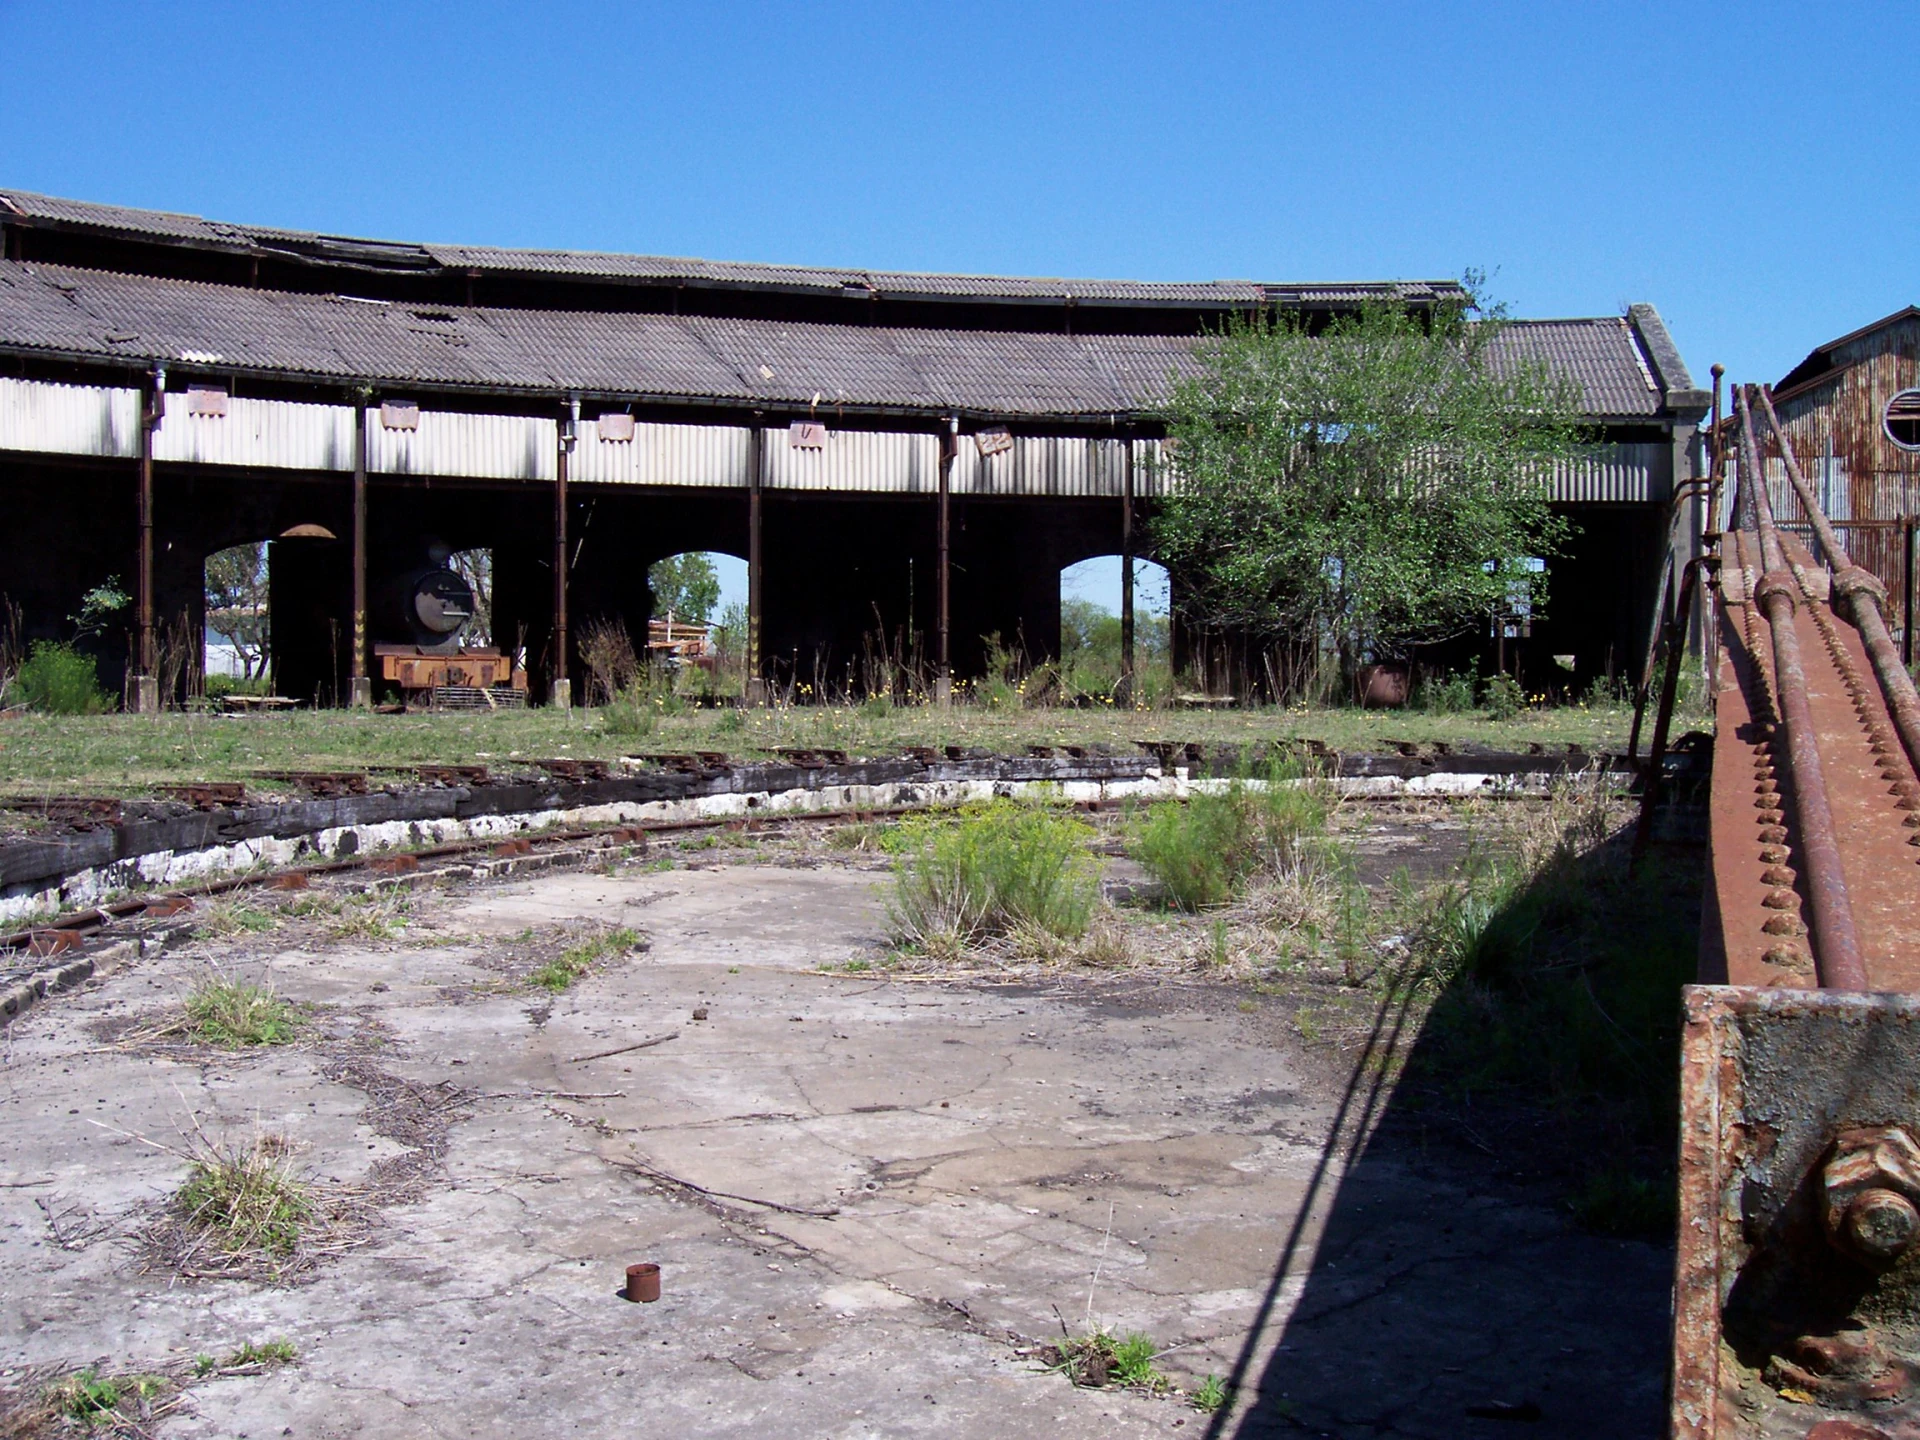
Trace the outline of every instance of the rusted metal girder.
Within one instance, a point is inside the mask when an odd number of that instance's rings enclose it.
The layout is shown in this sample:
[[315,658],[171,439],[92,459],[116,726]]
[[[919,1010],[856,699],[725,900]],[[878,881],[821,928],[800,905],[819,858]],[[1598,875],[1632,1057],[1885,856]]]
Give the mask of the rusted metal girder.
[[363,394],[356,398],[354,409],[354,468],[352,484],[351,521],[352,613],[351,621],[350,704],[357,707],[369,706],[373,698],[368,668],[367,577],[367,410],[371,395]]
[[1833,574],[1830,586],[1838,601],[1836,607],[1859,631],[1904,748],[1916,768],[1920,768],[1920,697],[1886,626],[1882,610],[1886,589],[1877,577],[1851,561],[1802,472],[1789,437],[1777,418],[1768,390],[1761,386],[1757,392],[1769,427],[1777,440],[1788,476],[1810,519]]
[[[1757,517],[1765,573],[1756,588],[1756,598],[1767,617],[1772,643],[1779,718],[1785,729],[1791,796],[1811,913],[1814,956],[1821,984],[1829,989],[1866,990],[1868,984],[1831,811],[1795,621],[1801,587],[1781,544],[1759,465],[1747,387],[1737,392],[1741,429],[1743,486],[1750,492]],[[1758,483],[1746,484],[1745,476],[1753,476]]]
[[569,673],[568,596],[568,489],[570,460],[576,437],[580,406],[577,396],[569,402],[569,416],[560,424],[557,444],[553,531],[554,537],[554,589],[550,668],[551,682],[548,702],[566,709],[572,701]]

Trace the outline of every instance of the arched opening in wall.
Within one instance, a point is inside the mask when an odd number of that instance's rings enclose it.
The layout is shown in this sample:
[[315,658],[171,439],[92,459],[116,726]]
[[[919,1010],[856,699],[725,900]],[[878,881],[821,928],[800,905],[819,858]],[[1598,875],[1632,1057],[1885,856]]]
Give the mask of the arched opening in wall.
[[589,686],[590,703],[606,703],[637,687],[659,702],[719,703],[743,693],[746,653],[747,567],[744,559],[724,552],[688,551],[658,559],[647,570],[648,614],[643,634],[635,635],[617,615],[590,615],[581,622],[578,643]]
[[[264,539],[229,547],[208,555],[204,563],[204,625],[200,640],[204,693],[209,699],[233,695],[263,695],[270,694],[273,656],[270,594],[269,545]],[[162,670],[167,669],[172,656],[162,655]]]
[[1891,441],[1902,450],[1920,451],[1920,389],[1908,389],[1897,394],[1888,402],[1884,417],[1884,427]]
[[[445,567],[465,582],[472,595],[471,616],[463,628],[461,638],[464,645],[476,647],[505,648],[502,641],[513,642],[517,637],[496,637],[493,622],[494,567],[492,548],[481,547],[449,552],[444,561]],[[513,648],[516,652],[516,665],[524,666],[516,651],[524,648],[523,637]]]
[[1133,675],[1130,695],[1121,682],[1126,660],[1123,618],[1123,557],[1108,555],[1088,558],[1060,571],[1060,685],[1063,699],[1070,703],[1155,705],[1173,694],[1168,575],[1163,565],[1135,558],[1133,562]]

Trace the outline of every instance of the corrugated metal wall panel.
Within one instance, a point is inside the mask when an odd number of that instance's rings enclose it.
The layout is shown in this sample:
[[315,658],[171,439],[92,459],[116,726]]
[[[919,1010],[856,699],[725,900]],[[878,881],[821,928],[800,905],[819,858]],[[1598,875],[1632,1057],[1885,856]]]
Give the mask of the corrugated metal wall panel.
[[229,396],[225,416],[190,415],[185,394],[168,394],[166,415],[155,437],[155,458],[162,461],[327,471],[351,471],[353,464],[353,408]]
[[771,489],[910,494],[936,494],[938,489],[939,439],[930,433],[830,431],[823,449],[793,449],[787,429],[766,429],[764,486]]
[[[1121,496],[1124,485],[1125,442],[1110,438],[1098,439],[1016,436],[1011,449],[983,458],[973,440],[963,437],[955,462],[951,485],[955,494],[1066,497]],[[1136,470],[1136,486],[1143,478]]]
[[0,450],[22,451],[135,459],[139,454],[139,392],[130,388],[74,386],[0,377]]
[[1645,503],[1665,496],[1670,486],[1667,472],[1671,462],[1671,446],[1657,443],[1600,445],[1575,461],[1556,467],[1552,498],[1558,503]]
[[419,411],[418,430],[386,430],[377,409],[370,412],[367,430],[369,470],[378,473],[552,482],[555,477],[558,422],[545,418]]
[[[667,424],[635,424],[631,441],[600,440],[597,424],[583,421],[570,469],[570,480],[585,483],[628,484],[650,486],[704,486],[745,488],[750,431],[743,427]],[[785,432],[779,432],[778,442],[785,445]]]

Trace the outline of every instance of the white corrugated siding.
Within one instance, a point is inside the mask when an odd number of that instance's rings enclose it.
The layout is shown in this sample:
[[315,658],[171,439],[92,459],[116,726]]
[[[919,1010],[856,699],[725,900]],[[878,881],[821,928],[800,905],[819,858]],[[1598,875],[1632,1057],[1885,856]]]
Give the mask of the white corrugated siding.
[[[636,423],[631,441],[604,441],[599,438],[597,424],[582,421],[569,472],[571,481],[656,486],[742,487],[746,486],[750,431],[743,427]],[[785,431],[770,434],[769,444],[786,445]]]
[[130,388],[76,386],[0,377],[0,450],[123,458],[139,457],[139,392]]
[[1125,442],[1119,440],[1021,436],[1014,439],[1011,449],[983,458],[972,440],[963,436],[954,466],[951,489],[957,494],[1056,497],[1121,496],[1124,485]]
[[189,414],[185,395],[168,394],[165,418],[155,437],[155,458],[159,461],[348,472],[353,467],[353,411],[351,407],[229,397],[225,416],[197,416]]
[[923,494],[938,492],[939,440],[930,433],[831,431],[822,449],[793,449],[787,428],[764,431],[765,457],[764,485],[770,489]]
[[548,418],[469,414],[421,410],[417,430],[389,430],[381,423],[377,409],[370,412],[367,430],[369,470],[377,473],[551,482],[555,477],[558,423]]

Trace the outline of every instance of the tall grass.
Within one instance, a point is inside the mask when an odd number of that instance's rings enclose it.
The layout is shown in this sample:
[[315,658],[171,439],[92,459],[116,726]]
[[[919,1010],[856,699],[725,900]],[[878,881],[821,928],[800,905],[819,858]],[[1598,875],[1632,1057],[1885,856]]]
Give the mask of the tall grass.
[[1038,932],[1059,939],[1076,939],[1086,932],[1098,897],[1098,866],[1087,847],[1095,831],[1072,816],[1036,806],[997,801],[954,818],[928,817],[900,827],[906,852],[897,863],[887,916],[895,941],[935,951],[953,951],[977,940],[1020,930]]

